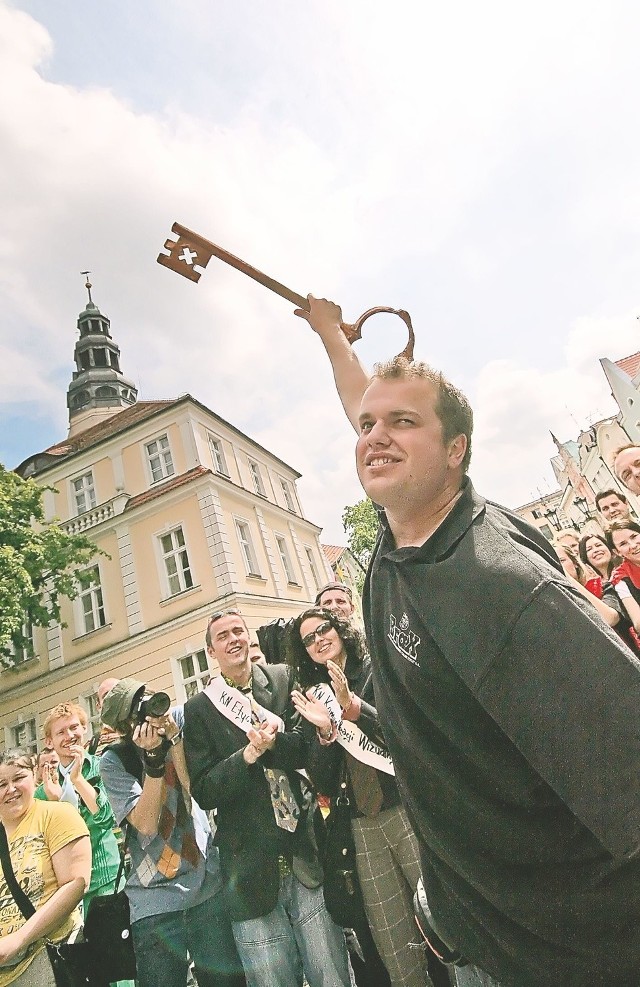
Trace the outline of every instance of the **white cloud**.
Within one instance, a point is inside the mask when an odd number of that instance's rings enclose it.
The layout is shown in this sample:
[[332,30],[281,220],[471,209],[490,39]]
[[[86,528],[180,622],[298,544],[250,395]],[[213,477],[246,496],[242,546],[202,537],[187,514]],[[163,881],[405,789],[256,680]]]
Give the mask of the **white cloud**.
[[514,507],[536,498],[540,487],[544,493],[554,483],[548,462],[557,451],[551,439],[551,431],[561,441],[577,437],[581,430],[596,421],[617,413],[617,407],[610,395],[608,384],[598,360],[607,353],[613,353],[615,358],[635,352],[639,343],[636,317],[631,313],[619,318],[582,318],[575,321],[554,369],[546,371],[523,366],[508,360],[490,361],[478,376],[475,398],[476,412],[476,450],[472,472],[478,489]]
[[[300,487],[307,514],[339,542],[342,507],[362,495],[353,470],[353,439],[343,419],[318,342],[285,303],[213,259],[197,287],[156,265],[155,259],[175,219],[222,244],[302,293],[312,290],[339,298],[349,321],[374,303],[409,307],[418,333],[418,354],[443,365],[472,395],[478,411],[473,474],[480,490],[514,504],[530,498],[552,452],[548,429],[565,438],[610,405],[597,356],[621,356],[638,348],[634,306],[637,299],[640,137],[629,123],[636,116],[638,8],[630,2],[611,7],[544,1],[532,9],[504,2],[446,4],[355,0],[350,4],[279,0],[268,8],[255,1],[222,16],[201,0],[192,0],[188,16],[171,2],[141,0],[132,40],[116,4],[104,31],[109,43],[100,66],[108,86],[93,83],[90,52],[80,46],[58,59],[64,33],[48,7],[52,36],[36,21],[0,0],[0,86],[11,96],[0,104],[2,159],[0,254],[0,399],[5,416],[24,415],[25,395],[32,404],[25,418],[53,420],[62,435],[66,418],[64,389],[70,377],[75,318],[84,298],[78,272],[91,267],[95,300],[111,318],[125,373],[140,384],[142,397],[167,397],[188,391],[305,473]],[[362,348],[368,359],[392,347],[385,322],[383,330],[368,330]],[[150,72],[144,84],[155,96],[141,107],[132,78],[137,70]]]

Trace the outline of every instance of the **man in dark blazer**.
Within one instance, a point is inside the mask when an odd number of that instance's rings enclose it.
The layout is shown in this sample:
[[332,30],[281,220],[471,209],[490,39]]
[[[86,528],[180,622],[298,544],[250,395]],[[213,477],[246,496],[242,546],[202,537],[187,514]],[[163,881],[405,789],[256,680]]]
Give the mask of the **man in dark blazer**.
[[207,653],[221,669],[203,692],[191,698],[185,706],[185,751],[193,795],[204,809],[217,809],[217,847],[237,946],[245,971],[248,987],[296,987],[305,977],[311,987],[348,987],[351,977],[343,931],[332,922],[324,906],[312,817],[315,804],[308,786],[296,770],[304,767],[305,747],[299,718],[290,701],[291,671],[284,665],[261,667],[252,663],[249,654],[250,636],[242,614],[233,610],[212,614],[206,632]]

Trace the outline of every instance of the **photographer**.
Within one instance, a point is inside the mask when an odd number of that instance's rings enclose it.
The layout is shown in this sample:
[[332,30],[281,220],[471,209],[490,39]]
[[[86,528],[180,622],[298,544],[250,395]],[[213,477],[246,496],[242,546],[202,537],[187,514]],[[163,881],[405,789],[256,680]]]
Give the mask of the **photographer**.
[[117,822],[128,825],[128,846],[133,866],[125,887],[130,903],[133,940],[136,953],[137,987],[178,987],[187,983],[189,957],[193,960],[199,987],[243,987],[244,980],[224,905],[217,852],[204,811],[191,799],[182,741],[183,707],[169,708],[169,697],[162,693],[148,693],[144,684],[129,678],[117,681],[103,699],[102,721],[116,730],[122,740],[104,751],[99,767]]

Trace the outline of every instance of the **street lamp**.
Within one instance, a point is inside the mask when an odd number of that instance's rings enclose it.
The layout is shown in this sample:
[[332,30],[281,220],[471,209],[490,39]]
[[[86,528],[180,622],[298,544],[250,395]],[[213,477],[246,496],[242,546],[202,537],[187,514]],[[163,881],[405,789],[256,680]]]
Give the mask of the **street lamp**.
[[576,497],[574,498],[574,502],[580,511],[584,516],[587,521],[590,517],[590,512],[588,502],[586,497],[582,496]]
[[557,509],[553,507],[549,507],[548,509],[543,512],[544,517],[549,521],[555,530],[559,532],[562,528]]

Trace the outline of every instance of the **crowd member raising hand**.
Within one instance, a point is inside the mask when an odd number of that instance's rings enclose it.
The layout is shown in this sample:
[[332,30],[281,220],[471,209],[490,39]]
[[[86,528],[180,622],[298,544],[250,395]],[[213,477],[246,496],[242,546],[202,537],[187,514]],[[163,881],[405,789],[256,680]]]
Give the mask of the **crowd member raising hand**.
[[[357,744],[347,749],[337,742],[337,718],[352,722],[380,747],[384,746],[374,702],[370,658],[364,652],[361,637],[352,625],[334,613],[316,607],[304,611],[294,622],[292,661],[296,680],[301,688],[292,692],[292,701],[306,723],[305,738],[309,746],[308,773],[319,791],[335,800],[345,779],[352,810],[352,828],[356,849],[356,863],[368,921],[378,950],[393,984],[421,987],[428,983],[424,955],[408,945],[415,939],[412,898],[420,873],[418,846],[399,798],[394,776],[362,759],[362,747]],[[329,686],[339,707],[332,718],[314,687],[324,686],[327,699]],[[393,900],[394,922],[385,916]]]

